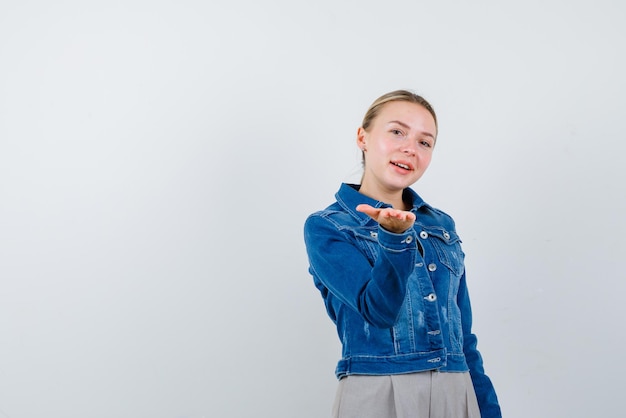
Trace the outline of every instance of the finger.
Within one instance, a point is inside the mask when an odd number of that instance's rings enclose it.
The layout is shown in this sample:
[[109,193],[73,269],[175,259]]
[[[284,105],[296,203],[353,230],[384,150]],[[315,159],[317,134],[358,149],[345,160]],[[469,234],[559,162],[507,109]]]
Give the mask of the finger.
[[402,220],[406,219],[407,213],[408,212],[397,210],[395,210],[394,213],[394,217],[396,217],[398,219],[402,219]]
[[359,204],[358,206],[357,204],[356,210],[360,212],[366,213],[372,210],[376,210],[371,205],[365,204]]
[[397,210],[393,209],[385,209],[381,211],[381,216],[385,218],[403,220],[406,214],[402,211]]
[[373,207],[367,204],[361,204],[356,207],[357,212],[358,211],[364,213],[369,216],[375,219],[377,219],[381,211],[382,210]]

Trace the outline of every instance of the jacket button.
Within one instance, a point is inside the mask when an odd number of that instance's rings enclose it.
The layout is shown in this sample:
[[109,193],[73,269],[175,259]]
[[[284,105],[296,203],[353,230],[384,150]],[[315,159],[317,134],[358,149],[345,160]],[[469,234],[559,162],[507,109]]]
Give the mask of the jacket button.
[[421,231],[420,234],[419,234],[422,239],[424,239],[428,238],[428,233],[425,231]]
[[450,234],[448,232],[444,232],[443,235],[446,240],[449,240],[450,238]]
[[428,265],[428,270],[431,272],[433,272],[437,270],[437,268],[436,264],[432,263]]
[[435,293],[432,293],[430,294],[423,299],[425,299],[430,302],[433,302],[437,300],[437,297]]
[[409,244],[412,242],[413,238],[410,234],[405,240],[406,243]]
[[421,262],[418,263],[417,262],[415,266],[418,267],[422,267],[423,265],[423,263]]
[[377,238],[378,234],[377,232],[371,231],[370,233],[371,237],[376,238]]

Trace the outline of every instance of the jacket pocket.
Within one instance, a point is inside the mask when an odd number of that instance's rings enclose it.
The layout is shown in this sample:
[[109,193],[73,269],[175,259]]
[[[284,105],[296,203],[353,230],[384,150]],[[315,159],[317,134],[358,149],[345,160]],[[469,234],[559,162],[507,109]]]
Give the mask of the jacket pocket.
[[439,228],[428,228],[427,231],[429,235],[433,238],[431,241],[440,262],[452,271],[455,276],[461,276],[464,271],[464,254],[461,248],[461,240],[455,231],[450,231]]

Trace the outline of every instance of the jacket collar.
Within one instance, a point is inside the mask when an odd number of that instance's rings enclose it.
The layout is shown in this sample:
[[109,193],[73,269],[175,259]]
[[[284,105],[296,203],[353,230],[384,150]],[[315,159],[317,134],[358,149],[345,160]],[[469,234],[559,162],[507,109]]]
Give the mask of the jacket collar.
[[[338,191],[335,195],[338,203],[362,225],[366,224],[372,220],[369,216],[361,212],[356,211],[356,206],[360,204],[368,204],[376,208],[385,207],[392,207],[390,204],[371,198],[359,192],[360,185],[344,183],[342,183]],[[428,206],[418,194],[410,188],[406,188],[403,192],[404,199],[413,201],[412,213],[416,211],[423,206]]]

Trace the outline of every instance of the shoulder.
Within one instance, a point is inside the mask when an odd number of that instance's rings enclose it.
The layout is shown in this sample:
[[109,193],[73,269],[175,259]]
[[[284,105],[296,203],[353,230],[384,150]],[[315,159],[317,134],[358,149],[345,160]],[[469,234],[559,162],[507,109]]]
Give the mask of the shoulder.
[[419,223],[424,226],[439,228],[450,231],[455,231],[456,227],[454,219],[446,212],[440,209],[425,203],[418,210],[416,215]]
[[432,215],[438,218],[446,220],[450,222],[454,222],[454,221],[451,215],[450,215],[446,212],[438,208],[428,205],[426,205],[431,213],[432,213]]
[[352,215],[345,210],[337,201],[324,209],[313,212],[307,218],[305,222],[305,231],[310,231],[317,228],[322,228],[331,226],[338,230],[355,225],[356,223]]

